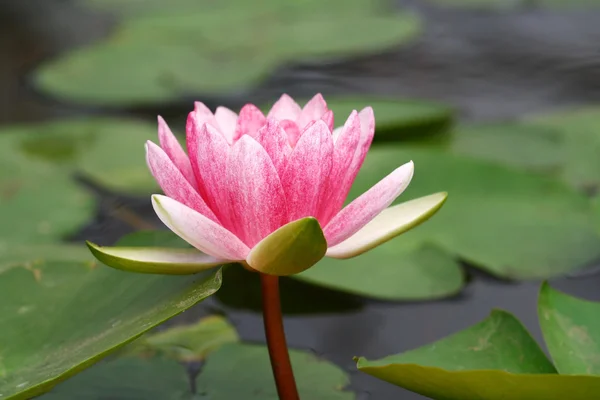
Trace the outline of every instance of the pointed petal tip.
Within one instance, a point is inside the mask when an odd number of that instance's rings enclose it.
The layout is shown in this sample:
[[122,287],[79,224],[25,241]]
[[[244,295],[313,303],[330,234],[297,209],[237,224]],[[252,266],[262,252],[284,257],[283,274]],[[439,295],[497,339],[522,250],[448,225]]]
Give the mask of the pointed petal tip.
[[353,235],[344,241],[328,249],[327,256],[332,258],[343,259],[351,258],[357,256],[390,240],[411,229],[416,227],[426,221],[439,211],[445,203],[448,196],[448,192],[440,192],[401,203],[383,210],[380,214]]
[[118,247],[110,247],[100,246],[86,240],[87,245],[94,257],[105,265],[109,267],[129,272],[152,274],[179,275],[186,275],[193,274],[221,265],[231,262],[209,256],[191,248],[187,249],[172,248]]

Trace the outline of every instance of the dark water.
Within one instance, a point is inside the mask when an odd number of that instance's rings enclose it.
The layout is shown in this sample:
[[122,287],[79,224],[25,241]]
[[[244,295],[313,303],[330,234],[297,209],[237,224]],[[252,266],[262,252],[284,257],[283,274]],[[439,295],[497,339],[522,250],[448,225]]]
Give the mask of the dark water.
[[[309,95],[318,91],[329,93],[373,93],[404,97],[419,97],[445,101],[457,107],[462,120],[507,119],[560,106],[600,101],[600,12],[547,12],[527,6],[513,12],[458,11],[433,7],[418,0],[402,2],[426,16],[426,34],[414,45],[406,49],[324,65],[299,65],[282,68],[258,89],[221,100],[234,107],[245,101],[259,102],[272,99],[284,91],[296,95]],[[347,369],[352,374],[352,388],[359,393],[359,399],[419,399],[423,398],[355,371],[352,356],[359,355],[375,358],[421,346],[483,319],[495,307],[514,312],[540,341],[536,311],[536,299],[539,282],[508,283],[495,280],[475,271],[470,271],[474,278],[459,296],[441,301],[416,303],[387,303],[370,301],[285,281],[284,308],[290,312],[285,321],[291,347],[309,349]],[[0,124],[23,121],[33,121],[102,111],[58,104],[35,93],[28,85],[27,73],[39,62],[62,50],[94,40],[109,31],[111,21],[78,9],[66,0],[0,0]],[[99,200],[98,217],[72,240],[87,239],[106,244],[137,228],[123,221],[123,212],[133,212],[158,225],[147,199],[134,199],[98,190]],[[227,277],[220,298],[212,298],[174,321],[191,321],[208,312],[224,310],[246,341],[264,341],[261,316],[249,308],[256,303],[256,292],[238,287]],[[591,270],[585,275],[557,279],[552,282],[555,287],[584,298],[600,300],[600,275]],[[170,111],[184,115],[192,105],[169,106]],[[136,114],[154,119],[155,110],[136,110]]]

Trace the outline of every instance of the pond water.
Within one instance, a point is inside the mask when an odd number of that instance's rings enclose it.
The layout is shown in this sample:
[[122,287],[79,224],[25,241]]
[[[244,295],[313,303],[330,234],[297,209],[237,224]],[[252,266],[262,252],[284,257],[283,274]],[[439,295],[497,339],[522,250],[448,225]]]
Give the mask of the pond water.
[[[418,0],[397,2],[424,15],[427,31],[415,45],[377,55],[323,64],[309,63],[281,68],[258,89],[219,99],[208,99],[210,104],[222,101],[234,107],[246,101],[263,102],[285,92],[296,95],[308,95],[318,91],[326,93],[365,93],[439,100],[455,106],[462,120],[510,119],[525,114],[567,105],[600,101],[600,11],[548,11],[529,6],[511,12],[452,10],[433,6]],[[539,340],[542,336],[537,323],[536,300],[539,282],[502,282],[468,267],[472,279],[460,295],[445,300],[415,303],[391,303],[371,301],[327,291],[297,290],[298,295],[287,299],[284,308],[294,308],[294,303],[322,303],[326,309],[303,308],[304,313],[292,313],[285,318],[290,347],[308,349],[352,372],[352,389],[359,393],[359,399],[418,399],[422,397],[357,372],[352,357],[360,354],[373,359],[418,347],[464,328],[486,317],[493,308],[502,308],[515,314]],[[36,93],[29,85],[28,74],[36,64],[62,50],[95,40],[108,31],[112,21],[77,9],[67,0],[4,0],[0,9],[0,124],[102,112],[102,110],[59,104]],[[123,210],[134,213],[150,224],[159,224],[146,198],[130,198],[100,190],[92,185],[101,200],[97,218],[71,239],[110,243],[137,227],[122,219]],[[224,299],[211,298],[171,322],[195,321],[201,315],[215,311],[224,311],[245,340],[264,342],[261,315],[255,311],[236,307]],[[600,268],[591,268],[574,275],[553,280],[554,287],[587,299],[600,300]],[[183,98],[181,104],[169,105],[160,113],[185,115],[191,103]],[[157,110],[119,110],[154,120]]]

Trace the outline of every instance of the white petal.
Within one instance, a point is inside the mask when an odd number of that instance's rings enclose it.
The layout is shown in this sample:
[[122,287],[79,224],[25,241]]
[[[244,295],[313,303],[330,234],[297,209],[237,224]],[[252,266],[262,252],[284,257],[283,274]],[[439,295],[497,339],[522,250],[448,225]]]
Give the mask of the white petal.
[[415,227],[424,222],[437,212],[444,203],[447,197],[447,192],[441,192],[405,202],[388,208],[383,211],[356,233],[344,241],[334,246],[329,248],[326,254],[328,257],[344,259],[353,257],[361,254]]

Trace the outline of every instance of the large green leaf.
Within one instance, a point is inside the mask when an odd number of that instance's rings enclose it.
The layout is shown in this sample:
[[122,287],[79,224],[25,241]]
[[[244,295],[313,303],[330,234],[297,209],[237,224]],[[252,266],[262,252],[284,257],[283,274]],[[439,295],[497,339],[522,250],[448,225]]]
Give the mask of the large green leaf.
[[554,129],[560,132],[563,137],[566,164],[562,173],[562,178],[573,185],[578,187],[596,189],[600,183],[600,159],[598,155],[600,151],[600,107],[590,107],[556,112],[532,117],[530,122],[540,126]]
[[389,146],[384,149],[372,149],[351,190],[350,199],[357,197],[398,166],[412,159],[415,164],[415,176],[405,193],[398,198],[399,202],[444,190],[450,194],[445,205],[432,219],[421,226],[403,235],[399,240],[422,240],[440,246],[446,250],[500,277],[516,279],[542,278],[559,274],[582,266],[600,255],[600,238],[591,220],[592,212],[588,199],[557,181],[531,173],[520,171],[492,163],[437,151],[404,146],[400,147]]
[[405,240],[401,237],[390,241],[357,257],[344,260],[325,258],[312,268],[298,275],[294,275],[293,278],[325,287],[373,298],[387,300],[420,300],[444,297],[458,293],[464,284],[464,274],[458,262],[448,253],[433,245]]
[[565,162],[564,139],[560,131],[551,128],[513,123],[494,123],[492,124],[477,124],[457,127],[447,142],[447,149],[454,154],[466,155],[497,162],[505,165],[545,172],[555,172],[560,170]]
[[4,128],[0,133],[0,255],[6,251],[15,243],[47,243],[59,240],[73,233],[88,220],[93,213],[93,199],[89,194],[70,179],[59,160],[72,157],[72,147],[54,147],[46,140],[46,136],[39,135],[37,142],[27,135],[27,131],[20,128]]
[[[259,4],[249,3],[243,0],[227,0],[216,3],[208,0],[195,2],[181,1],[160,4],[151,0],[146,2],[148,7],[129,1],[122,12],[127,16],[109,37],[88,47],[75,50],[42,66],[34,79],[41,88],[59,97],[84,102],[116,105],[163,102],[198,93],[230,91],[251,85],[263,78],[278,65],[297,59],[321,57],[328,58],[381,50],[413,38],[420,30],[420,20],[411,13],[385,12],[367,0],[333,0],[326,2],[306,1],[293,3],[272,1]],[[105,2],[108,9],[121,8],[121,3]]]
[[[209,355],[203,368],[196,381],[198,395],[202,398],[214,400],[245,399],[278,400],[266,346],[243,344],[230,344],[222,347]],[[356,399],[354,394],[343,389],[350,382],[346,373],[338,367],[326,361],[321,360],[309,353],[291,350],[290,355],[299,392],[301,398],[308,399],[331,400],[345,400]]]
[[545,282],[541,288],[538,305],[539,319],[545,341],[558,371],[562,374],[600,375],[600,304],[573,297],[553,289]]
[[[57,218],[68,211],[71,220],[82,214],[79,218],[84,220],[89,217],[89,206],[80,211],[84,206],[77,203],[85,203],[75,185],[66,177],[69,173],[80,172],[106,187],[114,190],[138,193],[148,193],[158,187],[148,169],[145,160],[144,143],[148,140],[157,141],[157,129],[155,124],[132,120],[115,118],[90,118],[57,120],[52,122],[21,125],[3,128],[0,132],[1,153],[9,155],[1,161],[3,168],[0,174],[0,182],[9,194],[14,186],[24,192],[27,200],[18,201],[19,207],[31,207],[31,201],[42,207],[46,203],[49,207],[62,198],[65,202],[64,206],[56,207],[57,211],[49,212],[40,206],[40,213]],[[21,184],[19,176],[27,177],[27,182]],[[36,215],[35,210],[28,210],[32,217]],[[32,187],[29,194],[27,183]],[[61,220],[68,220],[66,216]],[[8,207],[2,207],[8,211]]]
[[184,277],[148,275],[126,273],[88,262],[39,261],[33,264],[27,262],[0,267],[0,291],[2,298],[0,305],[0,342],[2,346],[2,357],[0,361],[0,392],[4,399],[26,399],[47,391],[57,383],[87,367],[114,350],[134,339],[153,327],[180,313],[217,291],[221,283],[220,271],[210,275]]
[[173,360],[157,358],[146,359],[134,357],[125,357],[98,364],[73,378],[60,384],[49,393],[40,398],[44,400],[69,400],[73,399],[102,400],[110,399],[119,400],[189,400],[193,399],[187,372],[182,365]]
[[502,311],[494,311],[487,319],[465,330],[426,346],[400,354],[373,361],[361,357],[357,361],[358,368],[362,371],[389,382],[437,400],[560,400],[564,399],[583,400],[595,398],[600,395],[600,377],[558,375],[538,345],[516,318],[510,314]]

